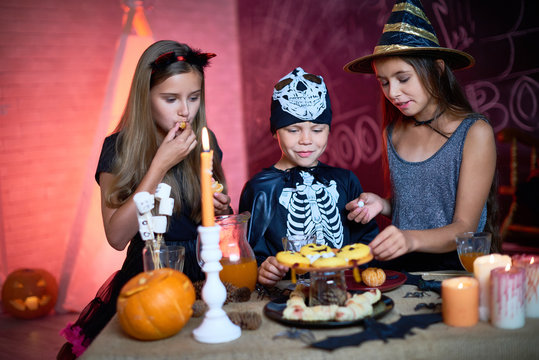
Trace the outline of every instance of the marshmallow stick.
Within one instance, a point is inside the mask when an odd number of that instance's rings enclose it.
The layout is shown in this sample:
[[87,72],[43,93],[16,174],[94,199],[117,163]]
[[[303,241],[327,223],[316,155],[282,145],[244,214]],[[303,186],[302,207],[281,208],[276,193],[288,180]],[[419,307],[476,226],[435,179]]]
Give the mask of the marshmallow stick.
[[141,236],[142,240],[146,241],[151,240],[155,240],[154,236],[154,232],[152,228],[152,222],[151,213],[147,213],[142,215],[138,214],[137,214],[139,225],[139,232]]
[[163,236],[163,235],[166,231],[167,225],[167,220],[166,216],[155,216],[152,218],[153,222],[153,229],[156,234],[158,248],[162,245],[164,245]]
[[153,222],[151,211],[154,208],[155,196],[147,192],[139,192],[134,195],[133,198],[137,208],[137,216],[139,224],[139,232],[142,238],[146,243],[146,245],[150,250],[154,265],[154,268],[158,269],[164,266],[160,262],[158,255],[155,251],[156,245],[154,234],[154,220]]
[[156,198],[161,201],[162,200],[170,197],[171,190],[171,186],[165,183],[159,183],[156,189],[155,195],[155,199]]
[[160,200],[159,205],[159,214],[161,215],[165,215],[172,216],[172,214],[174,206],[174,198],[164,198]]
[[[153,229],[156,235],[156,241],[152,243],[157,251],[162,247],[167,248],[164,242],[163,235],[166,231],[167,224],[167,220],[166,216],[155,216],[152,218],[153,222]],[[165,264],[161,264],[160,260],[156,253],[155,254],[153,260],[156,265],[156,268],[161,268],[167,266]]]
[[150,212],[154,207],[155,196],[147,192],[137,192],[133,197],[133,199],[136,205],[139,214],[144,214]]
[[171,190],[171,186],[165,183],[159,183],[156,189],[155,197],[159,202],[159,206],[158,211],[161,216],[153,216],[153,229],[156,235],[156,248],[158,249],[163,246],[166,246],[163,235],[167,229],[167,217],[162,215],[172,216],[174,205],[174,199],[170,198]]
[[139,232],[143,240],[154,240],[153,226],[151,210],[154,208],[154,196],[146,192],[139,192],[134,195],[133,199],[136,205],[138,211],[137,215],[139,223]]
[[174,199],[169,197],[171,193],[171,187],[165,183],[159,183],[156,189],[155,195],[145,192],[139,192],[132,196],[137,208],[137,216],[139,224],[139,232],[143,240],[147,241],[146,246],[150,249],[152,258],[156,269],[164,267],[166,265],[161,263],[159,257],[156,251],[166,244],[164,244],[163,235],[166,231],[167,225],[167,220],[166,216],[152,216],[151,212],[155,205],[155,199],[159,200],[159,214],[172,216],[174,204]]

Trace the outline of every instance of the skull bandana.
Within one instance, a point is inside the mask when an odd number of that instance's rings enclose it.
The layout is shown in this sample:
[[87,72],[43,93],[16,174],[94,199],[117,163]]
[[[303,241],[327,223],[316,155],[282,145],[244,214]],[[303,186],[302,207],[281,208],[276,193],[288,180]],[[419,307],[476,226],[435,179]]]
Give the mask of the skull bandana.
[[306,121],[330,125],[332,116],[330,100],[328,92],[322,77],[320,76],[306,73],[300,66],[285,76],[275,85],[272,99],[270,123],[273,134],[280,128],[299,122]]

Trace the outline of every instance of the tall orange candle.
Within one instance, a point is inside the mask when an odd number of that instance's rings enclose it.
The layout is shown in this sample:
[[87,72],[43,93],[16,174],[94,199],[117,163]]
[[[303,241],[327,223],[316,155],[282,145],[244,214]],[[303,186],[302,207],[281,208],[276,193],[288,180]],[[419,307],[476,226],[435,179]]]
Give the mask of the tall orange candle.
[[209,227],[214,226],[214,214],[213,195],[213,191],[211,186],[212,172],[213,150],[210,150],[208,133],[205,126],[202,130],[202,145],[203,149],[200,160],[201,166],[200,178],[201,188],[202,226]]
[[479,283],[476,279],[469,277],[458,277],[449,279],[442,280],[442,314],[443,322],[448,325],[458,327],[466,327],[473,326],[478,322],[479,316]]

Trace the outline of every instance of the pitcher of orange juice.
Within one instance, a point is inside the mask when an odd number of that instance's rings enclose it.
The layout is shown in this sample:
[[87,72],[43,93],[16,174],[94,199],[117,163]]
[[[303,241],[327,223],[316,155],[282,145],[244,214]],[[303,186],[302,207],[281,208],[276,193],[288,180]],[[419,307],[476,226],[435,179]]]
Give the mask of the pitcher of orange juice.
[[257,265],[254,253],[247,240],[247,226],[250,215],[248,211],[240,214],[217,216],[215,219],[216,223],[221,227],[220,232],[220,241],[219,245],[222,253],[222,257],[220,261],[223,268],[220,273],[220,278],[222,282],[228,282],[238,287],[247,287],[253,292],[257,278]]

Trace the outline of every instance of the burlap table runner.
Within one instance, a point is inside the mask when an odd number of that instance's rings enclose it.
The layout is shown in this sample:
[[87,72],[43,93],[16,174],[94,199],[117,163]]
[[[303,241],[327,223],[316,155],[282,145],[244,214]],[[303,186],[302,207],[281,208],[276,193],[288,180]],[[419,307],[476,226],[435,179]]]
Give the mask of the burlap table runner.
[[[403,339],[393,339],[385,343],[381,341],[368,341],[359,346],[341,348],[332,352],[310,348],[301,341],[284,338],[272,339],[275,335],[289,328],[263,316],[261,328],[253,331],[244,330],[241,337],[233,342],[218,344],[203,344],[193,340],[192,331],[200,325],[202,318],[192,318],[180,332],[171,338],[150,342],[137,341],[124,334],[116,318],[112,320],[80,359],[210,359],[214,360],[227,359],[269,359],[273,360],[296,359],[343,359],[347,358],[376,359],[489,359],[539,359],[539,354],[539,319],[526,319],[526,324],[523,328],[515,330],[500,330],[483,321],[471,328],[451,328],[442,323],[435,324],[426,329],[414,329],[414,335],[410,335]],[[404,285],[385,294],[394,300],[395,308],[379,321],[389,323],[396,321],[402,315],[425,313],[434,311],[429,309],[414,310],[419,303],[440,303],[441,299],[437,293],[427,292],[420,298],[408,296],[419,290],[413,285]],[[258,301],[254,292],[250,302],[229,304],[223,308],[227,311],[254,311],[262,314],[264,306],[269,300]],[[317,341],[322,340],[329,336],[347,335],[358,332],[362,327],[356,326],[348,328],[311,330]],[[426,279],[442,280],[444,276],[425,276]]]

